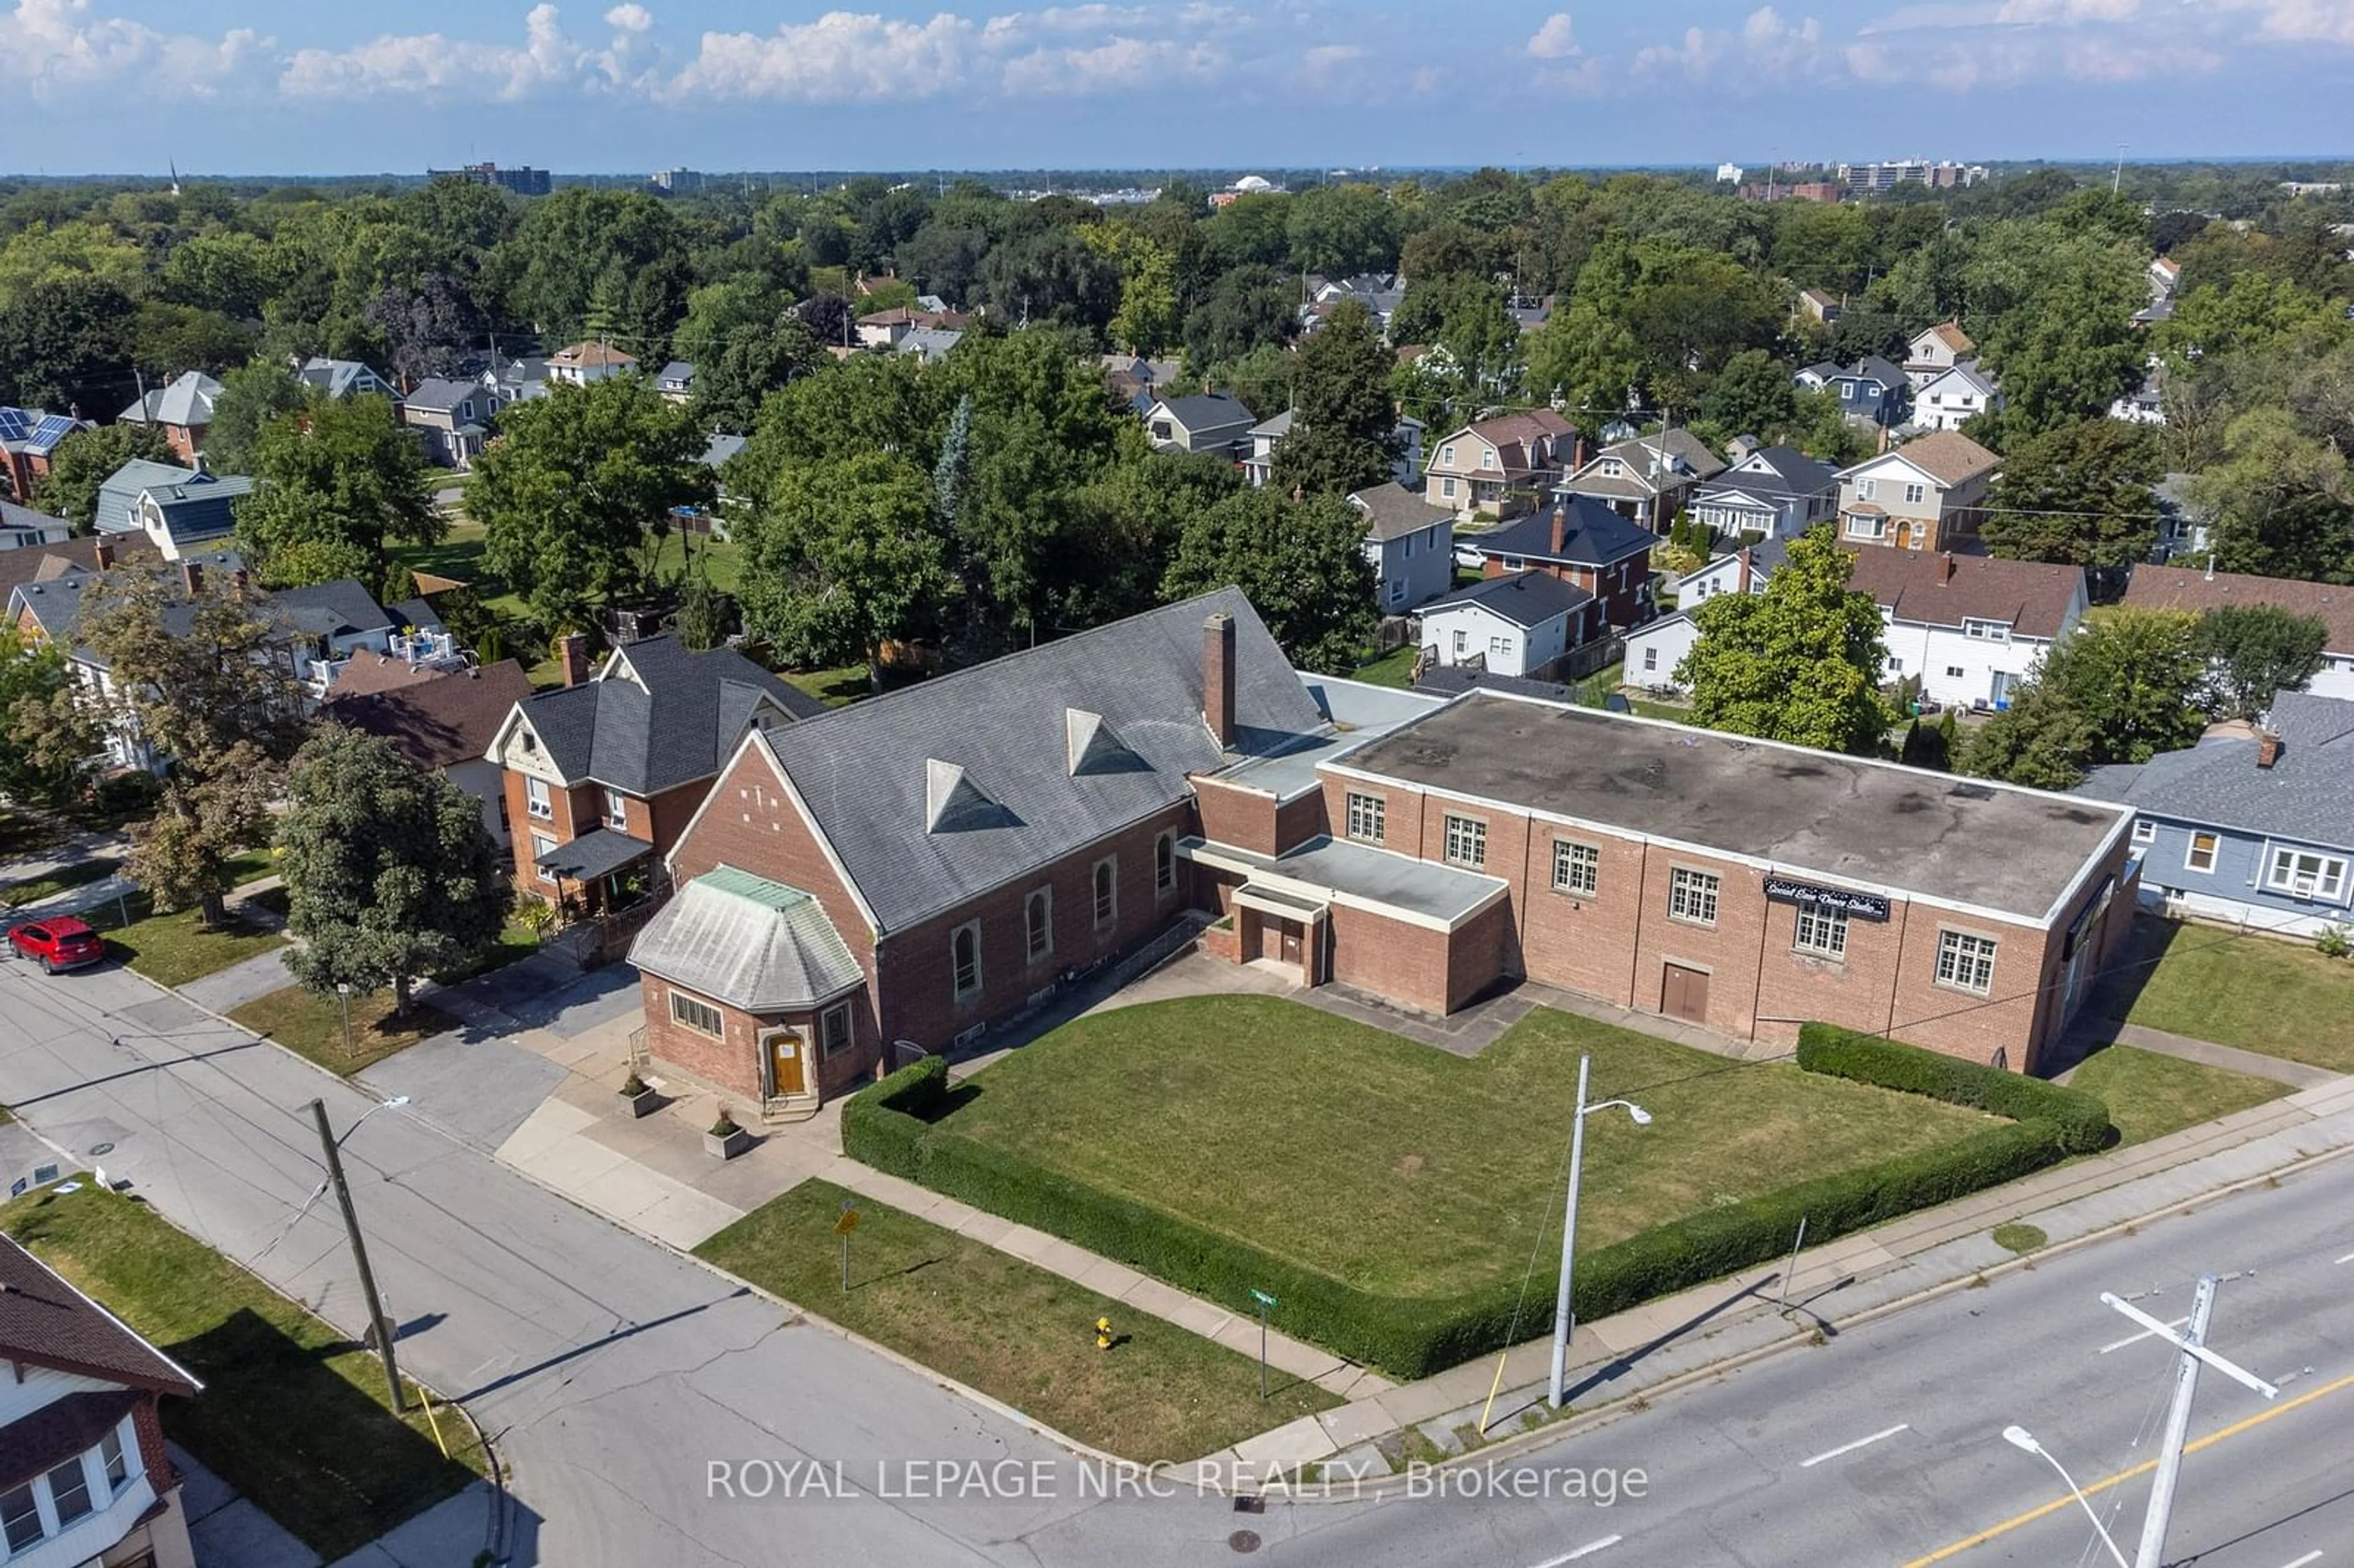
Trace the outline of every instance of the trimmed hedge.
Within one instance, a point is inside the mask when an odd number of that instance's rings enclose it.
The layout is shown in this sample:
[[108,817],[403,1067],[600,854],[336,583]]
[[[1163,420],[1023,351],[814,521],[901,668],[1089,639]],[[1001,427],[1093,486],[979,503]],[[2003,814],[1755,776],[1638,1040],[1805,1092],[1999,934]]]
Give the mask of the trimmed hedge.
[[[854,1097],[843,1109],[844,1150],[862,1162],[1134,1266],[1168,1283],[1247,1313],[1254,1287],[1278,1297],[1284,1331],[1405,1380],[1426,1376],[1530,1335],[1545,1320],[1542,1296],[1522,1304],[1517,1278],[1441,1298],[1405,1298],[1373,1293],[1190,1220],[1054,1174],[1014,1153],[960,1136],[944,1118],[950,1106],[946,1062],[934,1056],[900,1070]],[[1787,1253],[1803,1216],[1808,1238],[1819,1242],[2010,1181],[2083,1149],[2095,1116],[2105,1138],[2106,1108],[2094,1097],[1878,1039],[1859,1043],[1810,1024],[1801,1039],[1800,1067],[1960,1104],[2018,1118],[1956,1142],[1698,1213],[1580,1256],[1575,1281],[1577,1315],[1589,1320],[1736,1272]]]
[[2093,1152],[2107,1146],[2113,1131],[2106,1103],[2094,1096],[2038,1078],[1812,1022],[1800,1027],[1797,1062],[1804,1070],[1915,1094],[2022,1122],[2046,1122],[2059,1129],[2064,1150],[2070,1153]]

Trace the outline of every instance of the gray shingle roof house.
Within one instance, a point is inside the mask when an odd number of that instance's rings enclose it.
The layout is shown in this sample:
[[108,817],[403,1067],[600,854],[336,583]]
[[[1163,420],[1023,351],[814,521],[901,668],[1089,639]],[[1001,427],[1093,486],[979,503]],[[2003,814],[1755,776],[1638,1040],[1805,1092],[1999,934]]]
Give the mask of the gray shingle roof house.
[[212,421],[215,401],[222,389],[219,382],[207,374],[189,370],[164,387],[149,391],[119,416],[122,421],[186,429],[203,429]]
[[1237,398],[1223,393],[1203,393],[1156,401],[1145,415],[1148,432],[1154,444],[1161,450],[1237,457],[1243,455],[1255,418],[1250,409]]
[[254,481],[245,477],[222,475],[143,460],[132,460],[100,485],[95,525],[101,533],[143,535],[171,559],[189,548],[230,534],[234,527],[233,502],[251,492]]
[[[1467,541],[1472,548],[1490,559],[1511,561],[1535,560],[1586,567],[1607,566],[1637,555],[1647,556],[1657,536],[1592,497],[1572,496],[1553,507],[1535,512]],[[1566,523],[1556,540],[1554,524],[1556,514],[1565,515]]]
[[1815,523],[1829,519],[1836,513],[1839,491],[1837,471],[1787,445],[1755,449],[1726,470],[1694,485],[1689,503],[1690,514],[1729,540],[1747,531],[1778,539],[1795,536]]
[[1567,615],[1591,599],[1591,594],[1544,573],[1522,572],[1486,578],[1446,595],[1423,608],[1426,618],[1459,605],[1475,605],[1525,630]]
[[2079,786],[2079,794],[2131,806],[2140,813],[2134,835],[2143,863],[2143,898],[2183,912],[2232,920],[2254,928],[2305,936],[2353,918],[2354,805],[2354,701],[2284,692],[2276,696],[2261,729],[2219,726],[2193,747],[2158,755],[2146,763],[2097,768]]
[[304,384],[323,390],[329,397],[339,398],[366,394],[396,397],[396,390],[389,381],[363,362],[314,356],[302,363],[296,374]]

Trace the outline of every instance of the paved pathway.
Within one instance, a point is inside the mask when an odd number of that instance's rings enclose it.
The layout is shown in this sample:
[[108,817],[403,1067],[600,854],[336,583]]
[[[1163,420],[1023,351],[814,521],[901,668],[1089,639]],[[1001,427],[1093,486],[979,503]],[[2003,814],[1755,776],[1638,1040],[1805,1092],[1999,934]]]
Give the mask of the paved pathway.
[[287,948],[279,946],[178,987],[181,995],[211,1012],[224,1015],[257,999],[297,983],[286,962]]
[[2079,1022],[2076,1032],[2088,1053],[2108,1044],[2123,1044],[2155,1053],[2281,1082],[2301,1089],[2325,1086],[2340,1081],[2341,1075],[2324,1069],[2243,1049],[2168,1033],[2117,1020],[2095,1019]]

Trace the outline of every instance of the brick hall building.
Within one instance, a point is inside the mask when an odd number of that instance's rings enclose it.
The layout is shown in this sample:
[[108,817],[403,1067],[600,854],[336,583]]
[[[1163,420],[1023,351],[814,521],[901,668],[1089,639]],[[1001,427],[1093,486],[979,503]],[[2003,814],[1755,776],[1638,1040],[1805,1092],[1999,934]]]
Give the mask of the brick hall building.
[[1294,672],[1241,592],[1230,588],[796,723],[747,733],[667,858],[678,893],[637,938],[649,1054],[774,1112],[846,1092],[913,1046],[937,1054],[1035,1009],[1076,978],[1188,924],[1206,952],[1317,984],[1336,981],[1442,1014],[1522,977],[1694,1021],[1732,1035],[1784,1037],[1814,1017],[2024,1069],[2060,1029],[2130,911],[2129,811],[2113,806],[1480,691],[1449,700]]

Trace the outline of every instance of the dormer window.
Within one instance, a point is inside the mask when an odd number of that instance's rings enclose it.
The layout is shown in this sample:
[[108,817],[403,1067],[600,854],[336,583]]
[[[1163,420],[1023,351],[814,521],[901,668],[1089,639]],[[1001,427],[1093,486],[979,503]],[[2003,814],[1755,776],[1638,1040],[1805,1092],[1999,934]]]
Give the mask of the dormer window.
[[1623,461],[1617,458],[1605,457],[1599,461],[1599,471],[1602,477],[1617,478],[1623,476],[1625,471]]

